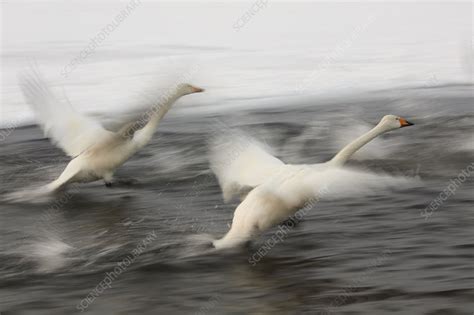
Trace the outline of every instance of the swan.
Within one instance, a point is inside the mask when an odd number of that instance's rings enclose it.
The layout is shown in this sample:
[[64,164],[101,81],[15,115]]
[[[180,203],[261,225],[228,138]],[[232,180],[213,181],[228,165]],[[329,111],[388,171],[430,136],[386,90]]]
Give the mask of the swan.
[[97,121],[74,110],[70,104],[62,102],[55,96],[38,71],[34,69],[31,73],[23,74],[20,78],[20,86],[27,103],[32,107],[46,136],[57,146],[63,150],[72,159],[57,179],[43,187],[42,191],[48,193],[54,192],[73,182],[90,182],[103,179],[107,188],[112,185],[114,171],[123,164],[135,153],[150,141],[159,123],[172,106],[181,96],[204,91],[203,89],[187,84],[178,84],[171,93],[166,95],[163,102],[150,108],[147,112],[142,115],[142,119],[136,122],[128,123],[115,132],[107,130]]
[[227,201],[233,196],[240,193],[243,199],[235,210],[230,230],[223,237],[212,242],[213,246],[217,249],[223,249],[235,247],[246,243],[268,229],[282,222],[310,201],[317,199],[322,196],[327,183],[331,181],[327,171],[333,171],[342,167],[353,154],[366,144],[378,136],[389,131],[413,125],[405,119],[394,115],[385,115],[376,126],[347,145],[341,150],[328,162],[309,165],[294,165],[286,164],[252,141],[231,144],[227,141],[215,141],[211,144],[210,161],[211,169],[215,173],[223,193],[224,200]]

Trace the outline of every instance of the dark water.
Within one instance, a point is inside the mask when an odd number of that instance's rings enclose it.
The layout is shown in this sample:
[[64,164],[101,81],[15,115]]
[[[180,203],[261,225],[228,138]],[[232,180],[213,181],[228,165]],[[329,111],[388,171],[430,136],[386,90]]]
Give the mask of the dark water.
[[[0,203],[0,314],[65,314],[80,312],[80,307],[93,314],[474,314],[474,243],[473,180],[468,176],[451,196],[425,219],[423,209],[464,169],[474,161],[473,144],[474,119],[472,86],[449,86],[429,90],[384,91],[362,98],[304,103],[246,112],[235,112],[213,117],[167,117],[150,144],[123,166],[115,176],[128,180],[108,189],[100,182],[74,186],[54,200],[43,203]],[[237,203],[224,204],[215,178],[209,170],[206,142],[219,124],[242,129],[273,147],[280,158],[289,163],[315,163],[327,160],[342,146],[388,113],[398,114],[414,121],[415,126],[386,134],[366,148],[348,165],[352,168],[393,177],[403,176],[418,183],[414,186],[382,187],[369,194],[321,200],[280,242],[260,256],[256,255],[262,244],[276,233],[277,227],[262,236],[247,248],[228,253],[209,253],[202,243],[207,234],[217,237],[226,233]],[[54,148],[36,127],[22,127],[13,131],[1,145],[0,158],[1,194],[34,187],[53,179],[61,172],[68,160],[59,149]],[[92,298],[91,291],[124,261],[132,260],[111,282],[111,287]]]

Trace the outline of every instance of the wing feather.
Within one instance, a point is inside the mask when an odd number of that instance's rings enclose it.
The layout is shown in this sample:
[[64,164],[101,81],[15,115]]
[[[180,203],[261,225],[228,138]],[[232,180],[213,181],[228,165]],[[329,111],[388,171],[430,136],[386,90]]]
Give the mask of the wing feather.
[[33,109],[46,136],[50,138],[53,144],[59,147],[68,155],[72,157],[76,156],[101,139],[113,133],[106,130],[96,121],[74,110],[68,102],[61,102],[54,94],[36,68],[31,71],[20,76],[20,86],[27,102]]
[[210,167],[217,177],[223,193],[224,200],[227,201],[237,194],[245,195],[251,190],[262,183],[267,179],[278,171],[281,166],[285,164],[280,160],[269,153],[269,148],[254,139],[242,134],[234,134],[224,133],[223,135],[217,136],[210,142]]

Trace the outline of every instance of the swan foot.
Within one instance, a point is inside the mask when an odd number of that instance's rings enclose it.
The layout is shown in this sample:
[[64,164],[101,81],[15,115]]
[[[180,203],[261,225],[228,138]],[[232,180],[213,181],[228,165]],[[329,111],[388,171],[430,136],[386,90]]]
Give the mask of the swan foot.
[[103,177],[104,182],[106,187],[110,188],[111,186],[112,188],[113,177],[113,173],[106,173]]

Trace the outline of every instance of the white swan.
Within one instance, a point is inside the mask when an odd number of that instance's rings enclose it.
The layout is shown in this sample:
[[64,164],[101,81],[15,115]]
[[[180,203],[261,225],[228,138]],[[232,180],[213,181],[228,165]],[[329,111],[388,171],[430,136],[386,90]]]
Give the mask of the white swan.
[[149,142],[159,123],[177,99],[188,94],[200,92],[204,90],[188,84],[180,84],[175,89],[162,103],[153,106],[141,117],[145,120],[127,124],[118,131],[114,132],[105,129],[96,121],[75,111],[69,104],[58,100],[37,71],[33,70],[31,74],[20,76],[20,84],[27,103],[31,105],[40,121],[42,127],[46,135],[72,159],[58,178],[44,187],[46,193],[53,192],[71,182],[88,182],[103,179],[107,186],[111,185],[112,178],[114,171],[124,163],[135,153]]
[[373,139],[386,132],[413,124],[400,117],[392,115],[385,115],[375,127],[346,146],[329,161],[324,163],[309,165],[293,165],[285,164],[267,152],[254,142],[243,141],[234,145],[224,141],[211,145],[211,168],[217,176],[225,201],[237,193],[244,193],[244,199],[235,210],[231,228],[223,238],[213,241],[214,247],[218,249],[231,248],[245,243],[271,227],[283,221],[293,214],[307,202],[319,198],[321,192],[329,181],[328,172],[344,165],[349,158],[359,149]]

